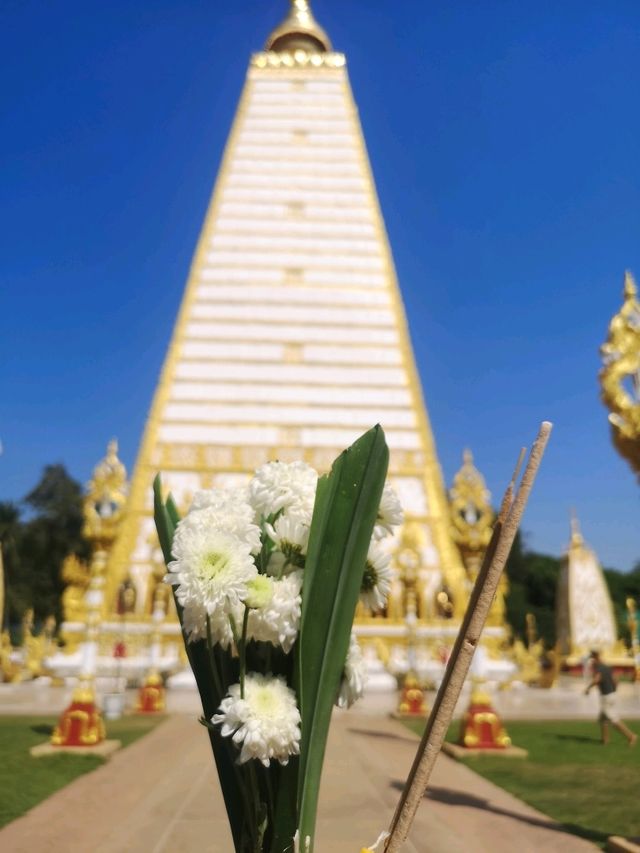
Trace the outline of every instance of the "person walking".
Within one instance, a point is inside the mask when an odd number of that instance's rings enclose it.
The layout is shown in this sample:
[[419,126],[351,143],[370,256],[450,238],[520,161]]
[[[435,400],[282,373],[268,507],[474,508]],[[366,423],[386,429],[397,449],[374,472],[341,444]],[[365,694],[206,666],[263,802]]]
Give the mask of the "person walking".
[[597,687],[600,693],[600,712],[599,719],[603,746],[609,743],[609,722],[628,740],[629,746],[634,746],[638,737],[632,732],[620,718],[617,710],[616,693],[616,685],[611,668],[602,662],[598,651],[592,651],[590,657],[592,672],[592,680],[585,690],[587,696],[593,687]]

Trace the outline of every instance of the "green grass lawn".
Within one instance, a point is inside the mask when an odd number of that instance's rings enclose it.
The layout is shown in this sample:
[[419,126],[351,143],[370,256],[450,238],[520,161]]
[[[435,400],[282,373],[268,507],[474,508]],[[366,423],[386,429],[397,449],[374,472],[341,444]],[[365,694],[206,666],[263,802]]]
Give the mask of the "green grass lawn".
[[[581,721],[533,722],[512,722],[505,725],[514,745],[527,749],[530,754],[526,760],[482,756],[466,759],[464,763],[478,773],[565,826],[568,831],[604,846],[608,835],[640,836],[640,809],[638,805],[638,787],[640,783],[640,745],[630,749],[625,739],[615,731],[611,730],[611,743],[605,747],[600,743],[598,723]],[[456,721],[450,728],[447,740],[456,742],[460,725]],[[423,722],[411,721],[406,724],[415,732],[422,733]],[[637,723],[631,726],[638,731]]]
[[[104,763],[104,759],[97,756],[62,754],[34,759],[28,752],[31,747],[48,740],[58,718],[46,716],[0,716],[0,812],[0,827],[18,817],[77,777],[94,769]],[[107,737],[122,741],[123,748],[148,732],[160,721],[161,717],[131,716],[107,723]]]

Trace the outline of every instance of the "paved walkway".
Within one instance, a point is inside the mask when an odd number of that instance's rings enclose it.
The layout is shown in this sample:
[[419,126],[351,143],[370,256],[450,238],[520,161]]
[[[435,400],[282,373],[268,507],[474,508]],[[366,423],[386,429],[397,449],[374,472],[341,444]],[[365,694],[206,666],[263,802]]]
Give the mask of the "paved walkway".
[[[173,715],[147,736],[115,755],[108,764],[77,780],[0,831],[0,849],[5,853],[30,853],[41,848],[54,853],[168,853],[176,850],[229,853],[233,850],[205,731],[191,715]],[[321,793],[317,853],[357,853],[364,844],[371,844],[388,824],[416,749],[417,739],[395,720],[337,711],[333,721]],[[442,754],[435,769],[429,794],[420,808],[405,853],[594,853],[596,846],[565,833],[549,819]]]
[[[514,687],[509,690],[490,690],[496,710],[506,722],[519,719],[534,720],[587,719],[596,722],[599,711],[599,701],[596,690],[584,697],[585,682],[577,678],[562,677],[562,684],[549,690],[521,688]],[[46,708],[49,713],[58,714],[69,704],[74,684],[63,687],[50,687],[48,678],[17,684],[0,684],[0,714],[40,714]],[[624,720],[640,720],[640,684],[621,683],[617,693],[618,710]],[[382,716],[396,709],[398,698],[395,692],[385,694],[369,693],[358,704],[356,713],[377,716]],[[200,715],[200,704],[197,690],[168,690],[167,699],[169,712]],[[461,717],[469,703],[471,685],[465,684],[454,716]],[[128,706],[133,708],[138,692],[132,689],[128,691]],[[433,706],[435,691],[426,691],[427,704]],[[111,685],[107,680],[103,687],[108,691]]]

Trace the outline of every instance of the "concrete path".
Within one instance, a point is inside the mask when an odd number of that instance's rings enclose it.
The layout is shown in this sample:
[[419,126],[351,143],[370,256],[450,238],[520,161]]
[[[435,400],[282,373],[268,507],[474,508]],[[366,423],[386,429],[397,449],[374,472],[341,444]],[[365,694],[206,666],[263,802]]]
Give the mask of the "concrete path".
[[[169,853],[176,850],[210,853],[232,853],[232,846],[205,731],[192,716],[173,715],[143,739],[114,756],[108,764],[79,779],[0,831],[0,849],[5,853],[30,853],[41,848],[54,853]],[[321,793],[317,853],[357,853],[362,846],[373,843],[381,831],[387,827],[416,749],[417,739],[396,721],[372,716],[337,712],[333,721]],[[429,795],[421,806],[405,853],[588,853],[597,849],[594,845],[565,833],[549,819],[442,754],[434,772]]]
[[[599,711],[599,701],[596,690],[585,696],[583,679],[563,677],[561,685],[548,690],[511,687],[508,691],[486,688],[492,696],[494,706],[504,721],[519,720],[536,720],[587,719],[596,722]],[[68,705],[75,682],[65,687],[50,687],[48,679],[39,679],[32,682],[16,684],[0,684],[0,714],[58,714]],[[640,684],[621,683],[617,693],[618,710],[624,720],[640,720]],[[383,694],[369,693],[357,704],[358,714],[384,715],[396,709],[398,700],[397,692]],[[176,690],[167,691],[168,712],[198,715],[201,711],[197,690]],[[469,704],[471,684],[464,684],[455,716],[461,717]],[[130,688],[127,695],[128,707],[133,708],[138,692]],[[432,707],[435,697],[435,691],[426,691],[427,704]],[[111,689],[110,682],[106,681],[100,686],[107,691]]]

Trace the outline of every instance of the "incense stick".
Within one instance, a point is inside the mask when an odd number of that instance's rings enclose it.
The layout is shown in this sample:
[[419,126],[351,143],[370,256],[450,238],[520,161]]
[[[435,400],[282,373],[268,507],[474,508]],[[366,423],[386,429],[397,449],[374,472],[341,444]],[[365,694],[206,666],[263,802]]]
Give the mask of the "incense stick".
[[426,790],[433,767],[442,745],[474,653],[487,617],[546,447],[552,426],[549,422],[544,422],[540,428],[515,497],[514,492],[515,484],[525,453],[523,448],[512,479],[505,492],[491,539],[469,601],[467,609],[423,736],[389,830],[385,853],[398,853],[409,832],[419,805]]

